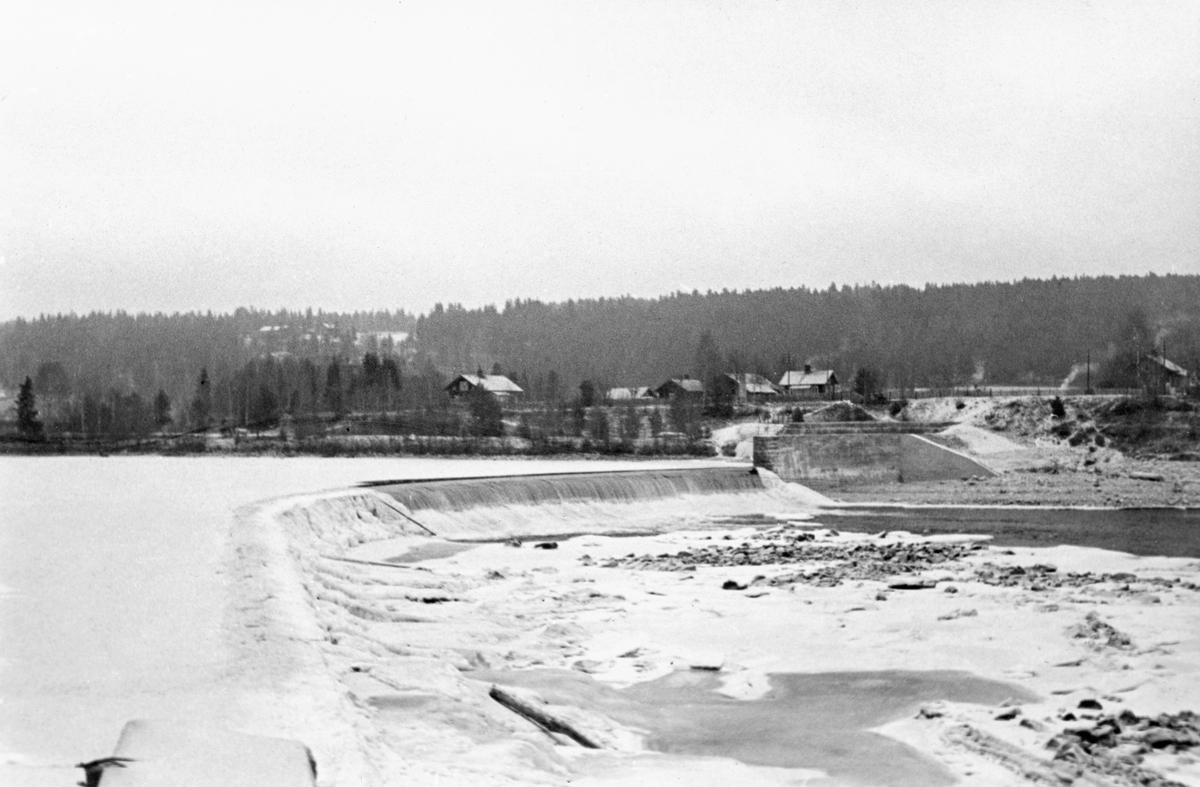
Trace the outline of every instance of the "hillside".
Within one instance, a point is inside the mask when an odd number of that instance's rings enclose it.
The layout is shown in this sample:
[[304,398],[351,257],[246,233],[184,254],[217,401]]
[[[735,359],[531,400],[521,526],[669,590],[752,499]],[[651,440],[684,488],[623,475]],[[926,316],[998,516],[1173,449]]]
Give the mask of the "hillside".
[[[402,310],[346,314],[241,309],[233,314],[59,315],[0,323],[0,385],[11,395],[27,376],[62,428],[77,431],[139,433],[160,414],[149,411],[160,391],[175,429],[207,423],[244,426],[277,420],[281,414],[317,414],[443,407],[442,387],[453,375],[485,369],[511,376],[529,400],[558,403],[576,398],[584,381],[600,392],[611,386],[657,385],[669,378],[690,375],[707,384],[723,372],[755,372],[777,381],[784,372],[808,365],[835,373],[843,390],[903,397],[916,388],[947,390],[1008,386],[1138,388],[1152,384],[1145,357],[1160,352],[1187,368],[1200,369],[1200,276],[1105,277],[935,286],[873,286],[675,294],[655,299],[618,298],[547,303],[519,301],[476,309],[440,305],[416,317]],[[190,405],[203,387],[206,418],[196,419]],[[101,428],[107,422],[127,424],[120,429]]]

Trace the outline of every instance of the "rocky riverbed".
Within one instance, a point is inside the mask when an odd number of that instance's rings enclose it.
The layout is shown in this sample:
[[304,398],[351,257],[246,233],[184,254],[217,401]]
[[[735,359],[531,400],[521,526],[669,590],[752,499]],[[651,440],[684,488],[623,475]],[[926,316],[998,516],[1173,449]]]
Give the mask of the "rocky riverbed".
[[[1068,777],[1082,784],[1200,784],[1200,770],[1185,739],[1161,747],[1148,719],[1175,736],[1200,703],[1200,562],[1184,558],[1148,558],[1079,547],[1002,548],[979,537],[849,533],[792,521],[766,527],[694,530],[635,537],[582,536],[555,542],[488,543],[463,551],[411,549],[437,540],[418,536],[386,537],[388,513],[382,509],[326,526],[315,541],[310,527],[287,526],[315,620],[321,661],[346,693],[349,728],[362,740],[355,772],[415,784],[652,784],[667,779],[695,785],[812,783],[909,785],[1066,783]],[[659,750],[673,691],[689,685],[693,704],[706,692],[717,702],[769,700],[788,675],[862,675],[866,692],[806,703],[798,720],[828,734],[809,734],[811,765],[780,767],[751,744],[730,754]],[[952,694],[892,701],[867,731],[839,726],[875,690],[915,673],[997,681],[1011,689],[989,701]],[[1109,715],[1121,726],[1115,755],[1084,741]],[[906,770],[871,765],[884,742],[913,766]],[[289,635],[260,617],[253,648]],[[337,772],[345,747],[317,746]],[[387,555],[436,555],[416,563],[388,563]],[[342,527],[369,540],[342,539]]]

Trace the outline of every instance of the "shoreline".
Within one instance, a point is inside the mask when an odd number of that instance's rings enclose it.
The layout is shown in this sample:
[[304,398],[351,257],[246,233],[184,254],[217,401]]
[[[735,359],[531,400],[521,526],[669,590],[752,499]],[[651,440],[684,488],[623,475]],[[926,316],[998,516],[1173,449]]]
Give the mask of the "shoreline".
[[998,472],[994,477],[959,480],[839,486],[814,482],[807,485],[819,492],[845,504],[977,505],[1080,508],[1200,508],[1200,463],[1165,460],[1133,460],[1117,455],[1103,465],[1083,465],[1074,451],[1060,448],[1029,449],[1028,455],[997,457],[980,454],[970,455]]

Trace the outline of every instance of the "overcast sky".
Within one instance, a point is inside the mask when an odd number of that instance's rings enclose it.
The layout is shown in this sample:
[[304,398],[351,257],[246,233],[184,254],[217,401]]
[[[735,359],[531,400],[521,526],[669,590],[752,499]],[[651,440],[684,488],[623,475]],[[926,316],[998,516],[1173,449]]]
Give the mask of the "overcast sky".
[[1111,273],[1200,273],[1200,2],[848,0],[567,2],[150,2],[11,3],[2,14],[0,57],[0,319],[72,310],[230,310],[238,306],[429,309],[437,301],[479,305],[519,297],[540,299],[869,282],[913,284]]

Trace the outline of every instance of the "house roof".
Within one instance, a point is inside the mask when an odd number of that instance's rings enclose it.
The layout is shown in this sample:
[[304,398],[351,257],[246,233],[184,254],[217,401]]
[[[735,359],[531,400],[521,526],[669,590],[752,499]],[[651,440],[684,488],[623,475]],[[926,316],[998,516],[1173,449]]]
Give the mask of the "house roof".
[[750,373],[735,374],[731,373],[725,376],[736,382],[739,386],[743,387],[747,394],[773,394],[777,393],[776,388],[771,384],[769,380],[761,375]]
[[1163,367],[1166,370],[1174,374],[1185,377],[1188,376],[1188,372],[1177,364],[1161,356],[1149,355],[1149,359]]
[[659,388],[665,387],[673,383],[688,392],[695,393],[703,393],[704,389],[703,385],[700,380],[689,378],[677,379],[679,378],[671,378]]
[[811,371],[789,371],[785,373],[779,382],[780,387],[797,387],[832,384],[837,378],[832,370],[815,370]]
[[621,387],[609,389],[607,393],[607,399],[616,401],[632,399],[648,398],[652,398],[652,394],[651,389],[647,386],[641,386],[637,387]]
[[473,386],[480,387],[492,393],[520,393],[524,391],[507,377],[502,375],[479,375],[461,374],[446,387],[452,386],[460,380],[464,380]]

